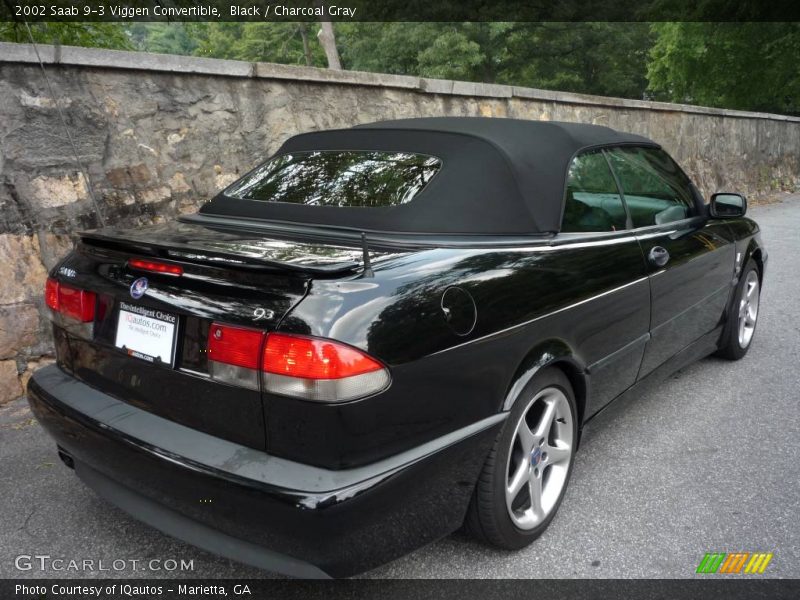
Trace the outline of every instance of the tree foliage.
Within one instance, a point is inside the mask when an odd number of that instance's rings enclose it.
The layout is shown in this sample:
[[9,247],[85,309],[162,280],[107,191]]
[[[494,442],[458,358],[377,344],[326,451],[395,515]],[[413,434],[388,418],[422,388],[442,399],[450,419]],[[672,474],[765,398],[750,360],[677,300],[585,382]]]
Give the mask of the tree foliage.
[[326,63],[325,54],[316,39],[317,28],[314,23],[272,22],[224,22],[220,23],[195,23],[187,25],[196,44],[193,53],[197,55],[222,58],[324,67]]
[[646,87],[646,63],[652,36],[648,25],[633,23],[490,23],[359,23],[338,25],[340,45],[345,66],[350,69],[507,84],[636,98],[641,98]]
[[650,52],[648,71],[649,88],[657,98],[673,101],[737,109],[795,113],[800,111],[800,23],[655,23],[652,28],[656,36],[656,41]]
[[641,99],[647,83],[645,76],[648,49],[652,43],[649,26],[639,23],[524,23],[516,25],[504,33],[506,44],[503,55],[503,66],[499,73],[498,82],[558,90]]
[[192,25],[183,22],[167,23],[158,22],[154,23],[137,22],[130,25],[129,32],[132,42],[138,50],[155,53],[186,55],[192,55],[198,47],[198,41],[192,33]]
[[[55,44],[128,50],[134,48],[127,31],[127,26],[122,23],[100,22],[35,22],[29,24],[34,42],[44,44]],[[5,41],[21,43],[28,43],[30,39],[25,23],[10,21],[0,23],[0,41]]]

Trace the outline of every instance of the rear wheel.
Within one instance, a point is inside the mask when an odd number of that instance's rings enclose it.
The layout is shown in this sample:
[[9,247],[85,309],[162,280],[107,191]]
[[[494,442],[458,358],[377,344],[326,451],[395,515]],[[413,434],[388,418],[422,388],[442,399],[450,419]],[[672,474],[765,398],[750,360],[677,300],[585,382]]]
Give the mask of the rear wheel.
[[568,379],[559,369],[549,368],[537,374],[520,394],[485,464],[474,493],[467,519],[467,528],[473,535],[493,545],[507,549],[519,549],[529,544],[542,534],[554,517],[563,498],[571,473],[577,436],[577,422],[574,395]]
[[733,302],[723,334],[717,355],[732,360],[738,360],[746,354],[752,342],[757,322],[760,300],[760,280],[757,266],[751,258],[746,265],[736,289]]

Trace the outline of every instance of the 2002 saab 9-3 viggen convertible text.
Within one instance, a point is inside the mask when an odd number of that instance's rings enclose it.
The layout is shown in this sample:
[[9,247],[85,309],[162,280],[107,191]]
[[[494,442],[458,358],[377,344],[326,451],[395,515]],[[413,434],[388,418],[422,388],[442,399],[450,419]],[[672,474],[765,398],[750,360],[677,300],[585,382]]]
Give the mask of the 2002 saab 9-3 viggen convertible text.
[[346,576],[367,570],[450,533],[463,525],[486,542],[507,549],[521,548],[539,536],[552,520],[562,499],[585,426],[642,391],[642,386],[712,352],[731,359],[741,358],[752,344],[766,259],[757,224],[745,217],[746,200],[738,194],[716,194],[707,205],[688,177],[658,145],[642,137],[582,124],[475,118],[431,118],[392,121],[294,136],[272,157],[205,204],[197,214],[166,224],[136,229],[106,228],[82,234],[78,245],[50,274],[45,293],[52,317],[58,364],[37,371],[27,390],[33,411],[58,444],[59,455],[89,487],[136,518],[183,540],[242,562],[301,577]]

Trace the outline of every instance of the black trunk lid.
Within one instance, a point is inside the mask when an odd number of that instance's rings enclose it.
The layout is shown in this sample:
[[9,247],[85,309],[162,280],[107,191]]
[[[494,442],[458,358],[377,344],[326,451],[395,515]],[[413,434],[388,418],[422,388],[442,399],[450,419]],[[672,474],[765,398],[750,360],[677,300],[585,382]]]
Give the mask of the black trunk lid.
[[[214,321],[269,331],[275,329],[290,310],[302,300],[313,278],[349,277],[358,272],[361,252],[358,248],[270,239],[242,231],[217,229],[177,222],[140,229],[108,228],[82,234],[78,246],[61,264],[55,275],[65,284],[97,293],[97,307],[93,331],[69,335],[69,364],[76,377],[123,400],[187,426],[256,448],[265,448],[265,414],[260,392],[221,383],[210,378],[206,354],[209,325]],[[150,360],[147,356],[120,348],[117,333],[121,312],[160,317],[175,321],[174,356]],[[143,271],[132,267],[130,261],[135,258],[180,266],[183,275],[177,276]],[[143,277],[147,279],[147,290],[139,298],[131,284]]]

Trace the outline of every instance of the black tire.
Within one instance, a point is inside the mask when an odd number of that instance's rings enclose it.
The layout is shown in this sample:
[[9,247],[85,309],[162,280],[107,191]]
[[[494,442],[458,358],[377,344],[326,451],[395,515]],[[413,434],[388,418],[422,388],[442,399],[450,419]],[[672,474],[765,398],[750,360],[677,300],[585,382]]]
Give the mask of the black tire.
[[[470,504],[465,522],[466,531],[483,542],[503,549],[516,550],[527,546],[544,532],[554,517],[563,499],[572,471],[577,441],[577,410],[573,391],[568,379],[560,369],[552,367],[538,372],[520,393],[487,459],[480,475]],[[509,456],[514,452],[519,453],[520,448],[517,444],[517,425],[531,402],[541,392],[552,388],[560,390],[566,398],[569,408],[569,424],[572,428],[572,446],[564,482],[556,501],[543,520],[531,528],[522,530],[512,519],[506,504],[506,487],[509,475]],[[542,477],[545,478],[545,466],[542,470]]]
[[757,265],[753,259],[749,259],[742,271],[729,307],[726,323],[721,336],[719,347],[715,354],[720,357],[730,360],[738,360],[745,356],[750,349],[757,324],[758,308],[758,302],[756,306],[756,317],[752,327],[752,331],[744,344],[740,340],[739,332],[740,320],[740,305],[746,295],[747,280],[753,281],[753,272],[758,285],[755,292],[760,300],[760,273]]

